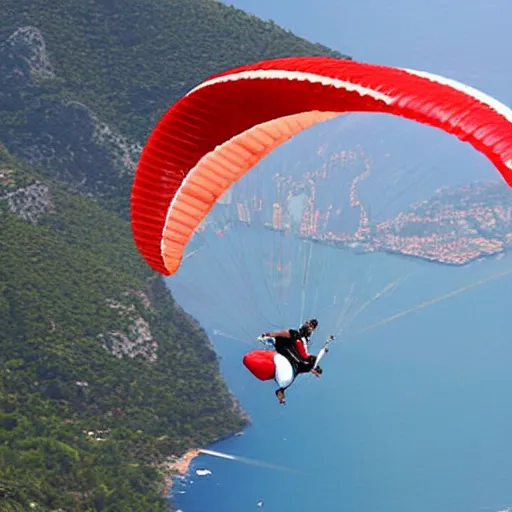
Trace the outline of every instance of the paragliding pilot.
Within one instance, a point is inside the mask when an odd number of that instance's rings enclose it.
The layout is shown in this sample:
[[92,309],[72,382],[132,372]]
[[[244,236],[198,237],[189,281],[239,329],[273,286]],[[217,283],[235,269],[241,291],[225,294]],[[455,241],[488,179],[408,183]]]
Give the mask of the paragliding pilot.
[[273,345],[277,353],[274,358],[275,368],[275,379],[279,387],[275,392],[278,399],[281,404],[285,404],[285,389],[289,387],[298,374],[310,372],[319,377],[323,370],[319,367],[315,368],[316,356],[308,354],[308,346],[311,337],[318,324],[317,319],[310,319],[302,324],[298,331],[294,329],[287,329],[275,332],[263,333],[265,338],[273,338]]

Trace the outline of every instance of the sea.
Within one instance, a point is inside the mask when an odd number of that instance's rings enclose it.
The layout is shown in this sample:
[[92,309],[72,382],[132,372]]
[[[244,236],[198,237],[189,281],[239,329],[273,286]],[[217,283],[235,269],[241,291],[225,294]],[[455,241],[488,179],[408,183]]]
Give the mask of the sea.
[[[189,474],[175,485],[174,504],[184,512],[311,511],[334,512],[493,512],[512,508],[512,342],[510,327],[512,284],[512,254],[507,254],[456,267],[380,253],[358,254],[301,245],[300,261],[318,261],[311,274],[292,275],[292,285],[284,277],[280,291],[258,284],[269,277],[260,268],[248,282],[252,267],[242,258],[232,259],[248,246],[254,262],[264,258],[265,239],[231,246],[231,252],[212,247],[226,274],[217,286],[206,288],[203,300],[192,296],[194,277],[204,285],[205,274],[192,266],[188,277],[169,279],[169,286],[178,301],[204,325],[220,357],[220,368],[226,382],[253,420],[243,434],[216,443],[207,448],[231,456],[231,460],[202,454],[191,463]],[[405,0],[341,2],[334,0],[236,0],[235,6],[270,20],[310,40],[320,42],[363,61],[422,69],[466,82],[512,105],[509,38],[512,7],[510,0],[435,0],[411,2]],[[332,330],[338,334],[322,364],[325,373],[319,378],[304,374],[289,388],[285,407],[276,402],[273,382],[260,382],[247,371],[241,361],[247,351],[258,347],[255,336],[265,331],[293,325],[306,316],[316,316],[320,323],[311,351],[315,353]],[[463,144],[410,123],[373,132],[360,125],[356,139],[376,142],[369,152],[373,154],[379,140],[393,132],[395,139],[390,166],[410,174],[418,164],[427,183],[432,169],[449,181],[448,175],[461,176],[489,163]],[[421,199],[422,189],[405,187],[399,198]],[[232,267],[248,271],[230,282]],[[315,280],[314,294],[312,286],[298,286],[306,280]],[[212,474],[195,474],[205,468]]]
[[[323,377],[301,376],[289,390],[285,407],[276,402],[273,383],[257,381],[240,362],[248,347],[240,341],[210,333],[221,360],[221,372],[251,418],[252,425],[241,434],[214,444],[207,448],[242,459],[234,461],[202,454],[192,462],[188,476],[176,483],[174,501],[183,512],[229,511],[242,512],[263,509],[270,512],[287,510],[324,512],[374,510],[386,512],[478,512],[503,510],[512,505],[512,396],[512,346],[509,323],[512,282],[512,255],[482,261],[458,268],[382,254],[369,255],[364,266],[379,270],[379,280],[394,282],[397,275],[411,277],[385,297],[374,301],[358,318],[358,325],[335,340],[323,362]],[[344,254],[344,267],[348,273],[361,271],[361,255]],[[212,473],[201,477],[195,473],[206,468]]]

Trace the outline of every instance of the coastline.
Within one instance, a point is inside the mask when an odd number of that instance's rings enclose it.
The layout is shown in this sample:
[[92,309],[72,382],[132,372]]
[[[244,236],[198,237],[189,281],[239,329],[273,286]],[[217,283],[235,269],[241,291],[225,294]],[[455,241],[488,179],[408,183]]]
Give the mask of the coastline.
[[381,249],[379,252],[385,253],[406,259],[420,261],[427,263],[432,263],[436,265],[456,267],[460,267],[469,266],[470,264],[480,260],[485,260],[507,255],[509,251],[509,247],[506,246],[501,249],[492,253],[481,253],[475,256],[469,257],[463,261],[459,262],[440,259],[419,254],[409,254],[399,250],[385,249]]
[[184,453],[181,457],[171,456],[166,459],[167,460],[160,465],[164,475],[165,487],[165,495],[169,498],[173,497],[172,491],[175,478],[182,478],[187,475],[191,462],[201,453],[201,449],[197,448],[191,448]]
[[[420,252],[409,252],[397,247],[396,248],[371,240],[366,239],[362,240],[344,240],[324,238],[320,238],[309,235],[297,235],[300,239],[324,246],[328,246],[354,253],[362,255],[370,254],[378,252],[385,253],[409,259],[421,260],[425,262],[448,266],[463,267],[481,259],[485,259],[495,257],[509,252],[511,245],[511,240],[508,233],[503,240],[499,240],[503,245],[499,248],[489,251],[480,251],[476,254],[467,256],[462,255],[461,259],[451,259]],[[266,224],[265,228],[271,231],[287,233],[286,229],[282,228],[277,228]]]
[[[203,448],[190,448],[180,457],[173,455],[168,457],[160,466],[164,476],[164,484],[163,493],[168,499],[172,500],[173,496],[173,490],[175,479],[186,477],[189,472],[192,461],[197,457],[203,453]],[[224,436],[216,441],[216,442],[236,436],[243,435],[244,430]]]

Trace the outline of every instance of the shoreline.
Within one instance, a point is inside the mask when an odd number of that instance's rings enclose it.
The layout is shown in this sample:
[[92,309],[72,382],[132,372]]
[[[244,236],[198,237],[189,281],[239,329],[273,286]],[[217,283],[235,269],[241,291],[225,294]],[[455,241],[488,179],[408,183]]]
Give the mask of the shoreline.
[[[173,455],[170,456],[159,466],[163,473],[164,477],[164,487],[163,492],[168,499],[172,500],[173,494],[174,481],[178,478],[183,479],[189,472],[190,466],[194,459],[203,453],[204,448],[190,448],[180,457]],[[217,442],[237,436],[243,435],[244,429],[235,433],[224,436],[214,441]]]
[[[512,245],[505,235],[503,240],[499,240],[503,243],[502,247],[491,252],[481,252],[477,255],[466,257],[461,261],[452,260],[426,254],[405,252],[399,248],[383,245],[379,243],[375,244],[373,240],[343,240],[324,238],[318,238],[314,236],[306,235],[297,235],[300,239],[321,245],[330,247],[362,255],[370,254],[379,252],[410,259],[420,260],[424,262],[455,267],[463,267],[481,259],[486,259],[496,257],[502,254],[508,253]],[[270,231],[287,233],[287,230],[283,228],[278,228],[265,224],[265,228]],[[352,248],[351,244],[356,244]]]
[[410,254],[402,252],[398,250],[384,249],[375,252],[385,253],[393,256],[397,256],[406,259],[420,261],[429,264],[451,267],[464,267],[480,260],[486,260],[496,258],[500,256],[506,256],[509,252],[509,247],[503,247],[503,248],[492,253],[482,253],[476,256],[471,257],[462,262],[447,261],[417,254]]
[[185,477],[189,471],[190,465],[195,458],[202,453],[200,448],[191,448],[184,453],[181,457],[172,456],[168,457],[166,461],[161,464],[160,467],[164,474],[164,483],[165,485],[164,492],[167,498],[171,499],[173,496],[173,492],[172,494],[175,479]]

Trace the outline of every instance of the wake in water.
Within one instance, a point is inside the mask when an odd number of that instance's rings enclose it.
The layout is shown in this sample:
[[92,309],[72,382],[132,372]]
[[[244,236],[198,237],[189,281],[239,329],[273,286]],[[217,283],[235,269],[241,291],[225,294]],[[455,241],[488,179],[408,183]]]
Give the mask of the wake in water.
[[199,451],[202,454],[234,461],[239,462],[250,465],[273,470],[292,473],[297,474],[304,474],[300,472],[290,468],[250,458],[232,455],[221,452],[216,451],[207,449],[203,449]]

